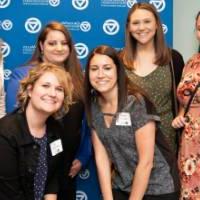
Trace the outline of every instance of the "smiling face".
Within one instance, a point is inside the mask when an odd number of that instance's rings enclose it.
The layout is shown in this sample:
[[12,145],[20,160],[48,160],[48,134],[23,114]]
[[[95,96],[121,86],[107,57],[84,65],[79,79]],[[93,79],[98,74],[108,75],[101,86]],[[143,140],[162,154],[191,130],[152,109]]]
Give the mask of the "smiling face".
[[112,93],[112,92],[117,90],[117,71],[116,66],[113,61],[109,56],[99,54],[95,54],[90,61],[89,68],[89,80],[92,87],[101,94],[103,95]]
[[47,116],[49,116],[58,111],[61,107],[63,103],[64,99],[64,89],[59,82],[56,76],[51,72],[45,72],[35,83],[33,86],[29,86],[28,90],[28,94],[30,98],[29,102],[28,103],[28,107],[35,111],[35,112],[43,114]]
[[138,45],[144,45],[153,44],[154,38],[156,33],[157,27],[155,16],[154,17],[153,13],[145,9],[136,9],[130,16],[128,27],[131,34],[135,39],[138,43]]
[[47,35],[45,40],[44,43],[40,43],[40,47],[42,52],[43,52],[43,61],[52,63],[54,64],[63,65],[64,61],[68,58],[70,51],[70,49],[67,41],[65,35],[60,31],[55,30],[51,30]]

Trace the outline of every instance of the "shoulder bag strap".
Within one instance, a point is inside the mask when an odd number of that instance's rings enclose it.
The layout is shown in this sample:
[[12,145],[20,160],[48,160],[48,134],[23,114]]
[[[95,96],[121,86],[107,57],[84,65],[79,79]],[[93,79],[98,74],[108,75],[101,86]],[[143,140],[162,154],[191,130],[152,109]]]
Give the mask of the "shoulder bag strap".
[[184,111],[184,118],[187,113],[191,104],[194,97],[200,85],[200,81],[196,86],[192,94],[191,95],[187,104]]
[[170,64],[171,73],[172,81],[172,85],[173,99],[174,103],[175,115],[176,116],[178,112],[178,105],[176,95],[176,85],[175,78],[174,67],[172,58],[171,57]]

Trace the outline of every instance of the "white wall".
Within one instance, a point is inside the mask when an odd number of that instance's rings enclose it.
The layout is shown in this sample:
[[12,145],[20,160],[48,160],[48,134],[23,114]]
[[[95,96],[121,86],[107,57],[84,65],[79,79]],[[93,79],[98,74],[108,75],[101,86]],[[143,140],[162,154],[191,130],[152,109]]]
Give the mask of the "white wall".
[[173,48],[177,49],[183,56],[185,61],[185,63],[188,59],[190,57],[195,53],[197,52],[199,42],[196,40],[195,31],[195,18],[197,13],[200,9],[200,0],[174,0],[173,5]]

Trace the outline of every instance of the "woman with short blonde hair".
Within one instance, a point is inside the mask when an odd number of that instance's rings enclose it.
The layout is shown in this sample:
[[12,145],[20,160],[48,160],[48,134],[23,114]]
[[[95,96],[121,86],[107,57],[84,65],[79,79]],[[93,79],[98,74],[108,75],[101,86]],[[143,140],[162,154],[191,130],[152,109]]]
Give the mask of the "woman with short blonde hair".
[[60,118],[64,116],[69,110],[69,106],[72,104],[72,100],[73,86],[71,77],[69,73],[67,72],[62,68],[56,65],[49,63],[41,63],[43,64],[38,64],[38,66],[34,67],[29,73],[29,75],[22,80],[20,82],[20,87],[18,95],[18,101],[19,103],[18,108],[19,106],[21,110],[24,111],[28,102],[29,97],[27,93],[27,89],[30,85],[34,85],[35,81],[37,81],[44,72],[50,72],[56,75],[57,78],[60,83],[61,84],[62,84],[64,91],[64,99],[63,106],[53,115],[57,118]]
[[59,191],[59,186],[60,168],[62,167],[63,149],[63,128],[55,117],[61,117],[68,112],[69,107],[72,103],[73,85],[70,74],[63,68],[50,63],[42,63],[44,64],[39,64],[30,70],[28,76],[21,81],[20,86],[20,91],[18,96],[19,100],[19,107],[20,108],[0,119],[0,163],[0,199],[8,200],[12,199],[13,200],[57,200],[57,195]]

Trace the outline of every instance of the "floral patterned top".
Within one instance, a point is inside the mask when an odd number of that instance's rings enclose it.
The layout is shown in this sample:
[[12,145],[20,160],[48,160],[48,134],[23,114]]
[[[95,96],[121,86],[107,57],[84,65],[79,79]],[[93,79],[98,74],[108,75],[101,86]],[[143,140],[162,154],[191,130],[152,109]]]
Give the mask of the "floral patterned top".
[[[180,172],[181,184],[181,200],[195,200],[200,199],[200,139],[200,88],[198,88],[194,96],[190,106],[187,114],[188,120],[186,124],[182,134],[179,154],[178,163]],[[194,91],[196,86],[200,81],[200,54],[196,54],[188,61],[184,69],[181,81],[177,89],[177,94],[180,104],[184,107],[186,107],[191,95]]]

